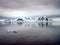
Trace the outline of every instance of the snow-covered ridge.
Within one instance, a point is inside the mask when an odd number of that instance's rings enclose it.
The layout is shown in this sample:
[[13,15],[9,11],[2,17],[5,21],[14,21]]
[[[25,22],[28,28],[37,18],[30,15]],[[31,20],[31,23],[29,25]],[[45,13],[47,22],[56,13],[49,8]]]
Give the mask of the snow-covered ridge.
[[11,19],[10,18],[4,19],[0,19],[0,21],[4,21],[2,20],[7,21],[46,21],[50,20],[46,17],[17,17],[19,18]]
[[50,18],[45,16],[43,17],[37,16],[39,17],[22,17],[12,18],[14,19],[10,18],[0,19],[0,22],[7,21],[8,22],[19,21],[60,21],[60,17]]

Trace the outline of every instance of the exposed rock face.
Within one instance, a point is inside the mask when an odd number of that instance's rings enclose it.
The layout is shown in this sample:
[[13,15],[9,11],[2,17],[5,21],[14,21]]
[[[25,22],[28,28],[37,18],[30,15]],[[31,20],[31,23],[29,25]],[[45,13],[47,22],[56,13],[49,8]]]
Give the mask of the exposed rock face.
[[46,18],[45,21],[48,21],[48,18]]
[[20,18],[18,19],[16,20],[18,21],[22,21],[24,20]]
[[45,21],[43,20],[47,21],[49,20],[47,17],[43,18],[45,17],[40,17],[39,16],[38,21],[40,20],[41,21]]

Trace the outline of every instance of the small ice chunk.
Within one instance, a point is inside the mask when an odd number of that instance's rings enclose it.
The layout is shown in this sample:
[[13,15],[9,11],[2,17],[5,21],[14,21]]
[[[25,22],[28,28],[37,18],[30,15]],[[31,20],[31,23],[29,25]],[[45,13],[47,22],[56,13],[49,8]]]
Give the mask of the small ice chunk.
[[13,32],[13,33],[17,33],[17,31],[15,30],[8,30],[8,33]]

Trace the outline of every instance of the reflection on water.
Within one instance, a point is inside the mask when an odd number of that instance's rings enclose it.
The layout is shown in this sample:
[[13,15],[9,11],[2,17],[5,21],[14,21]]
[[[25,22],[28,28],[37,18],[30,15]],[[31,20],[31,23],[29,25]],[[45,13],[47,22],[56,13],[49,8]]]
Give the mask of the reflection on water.
[[[0,23],[0,45],[1,43],[4,44],[2,43],[7,44],[7,43],[10,44],[43,44],[46,45],[44,44],[48,45],[46,44],[50,45],[48,44],[54,45],[60,43],[60,23],[58,22],[2,22],[4,23]],[[1,41],[1,39],[2,39],[2,40]]]
[[42,23],[38,23],[39,27],[41,26],[42,27],[46,26],[47,27],[48,26],[48,22],[40,22]]
[[2,22],[4,23],[0,23],[0,26],[13,26],[17,25],[20,26],[20,25],[25,27],[29,27],[27,28],[32,27],[30,28],[39,27],[47,27],[52,26],[52,22]]
[[24,23],[22,22],[17,22],[18,25],[22,25]]

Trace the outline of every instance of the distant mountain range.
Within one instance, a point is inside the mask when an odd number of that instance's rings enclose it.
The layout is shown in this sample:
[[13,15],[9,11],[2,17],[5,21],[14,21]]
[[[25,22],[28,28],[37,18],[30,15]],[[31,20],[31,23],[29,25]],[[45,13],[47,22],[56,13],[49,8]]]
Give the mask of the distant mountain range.
[[46,17],[51,18],[58,17],[56,18],[60,17],[60,15],[50,15],[52,16],[48,16]]
[[0,19],[14,19],[18,17],[12,17],[0,16]]
[[[21,18],[19,17],[12,17],[0,16],[0,19],[12,19]],[[45,17],[49,17],[48,18],[60,17],[60,15],[52,15],[48,16]],[[36,17],[34,18],[39,17],[41,17],[39,16],[30,16],[32,17]],[[44,17],[44,16],[40,16],[42,17]]]

